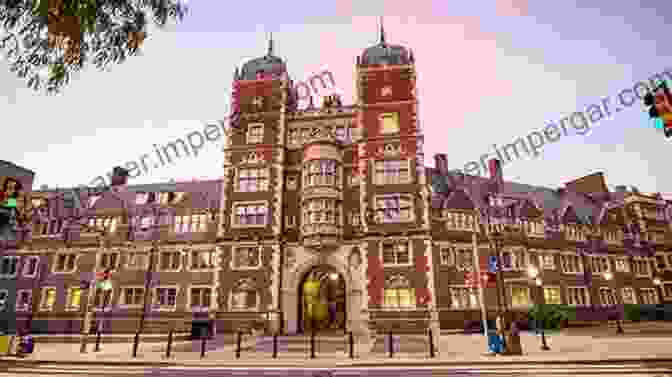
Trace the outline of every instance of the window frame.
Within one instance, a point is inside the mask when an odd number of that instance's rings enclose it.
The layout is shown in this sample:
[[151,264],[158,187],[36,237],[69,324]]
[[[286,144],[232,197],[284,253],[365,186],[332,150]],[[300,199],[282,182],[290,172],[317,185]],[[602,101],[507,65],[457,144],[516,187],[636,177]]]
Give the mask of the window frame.
[[[265,123],[254,122],[256,123],[249,123],[246,132],[246,144],[262,144],[264,139],[265,129]],[[255,134],[254,130],[260,130],[261,130],[260,134],[258,135]]]
[[[243,193],[256,192],[267,192],[271,190],[270,179],[270,167],[248,166],[235,168],[234,188],[235,192]],[[255,181],[255,190],[242,189],[244,188],[241,184],[243,176],[241,173],[255,171],[254,180],[248,175],[245,176],[247,182]]]
[[[148,268],[150,253],[146,251],[129,251],[125,253],[126,255],[126,260],[124,266],[126,270],[145,270]],[[143,256],[143,262],[141,266],[137,266],[137,263],[131,264],[131,261],[134,261],[134,257]]]
[[[410,159],[383,159],[374,161],[373,166],[373,184],[377,186],[410,184],[413,183],[413,178],[411,170],[412,166]],[[390,163],[397,163],[398,165],[397,169],[393,170],[386,168],[386,164]],[[390,172],[393,171],[397,174],[392,176],[398,179],[388,179],[389,175],[385,174]],[[406,171],[406,178],[401,180],[401,172]],[[378,167],[382,165],[382,168]]]
[[[90,306],[94,312],[103,312],[103,307],[107,311],[111,310],[115,294],[115,289],[109,290],[109,301],[107,305],[105,305],[105,295],[106,291],[95,286],[92,287],[93,291],[92,301]],[[101,301],[97,305],[97,296],[98,292],[101,292]],[[123,294],[123,292],[120,288],[119,294]],[[121,306],[118,302],[116,306]]]
[[[605,307],[613,306],[618,305],[619,301],[618,294],[618,290],[613,287],[608,287],[602,286],[598,288],[598,297],[599,305]],[[605,303],[603,299],[604,298],[603,293],[604,292],[608,292],[608,296],[606,297],[609,297],[613,299],[613,303]]]
[[[400,134],[401,130],[399,112],[385,112],[378,115],[378,133],[381,135],[396,135]],[[387,117],[392,118],[397,128],[393,131],[386,131],[385,126],[385,118],[389,118]]]
[[[235,281],[231,287],[228,294],[228,299],[227,306],[230,312],[258,312],[260,308],[261,302],[260,303],[261,296],[259,287],[248,279],[244,278]],[[236,292],[246,292],[246,294],[254,293],[255,297],[255,303],[254,307],[237,308],[233,306],[233,297]],[[250,288],[245,290],[239,289],[243,284],[248,284]]]
[[[56,286],[44,286],[40,288],[40,299],[38,309],[38,311],[43,312],[52,312],[57,304],[58,298],[58,290]],[[45,305],[47,297],[47,292],[53,289],[54,297],[52,305],[48,307]]]
[[[400,193],[392,193],[390,194],[383,194],[375,195],[373,199],[374,201],[375,224],[388,224],[411,223],[416,220],[414,197],[410,194]],[[389,207],[379,207],[379,201],[387,199],[398,199],[399,199],[400,206],[395,208],[401,215],[403,207],[401,205],[401,198],[406,199],[410,203],[410,207],[408,207],[409,214],[409,218],[403,218],[387,220],[384,213],[380,214],[383,211]]]
[[[392,239],[388,240],[384,240],[379,242],[379,254],[381,263],[383,267],[407,267],[413,265],[413,249],[412,245],[413,243],[411,239],[406,240],[400,239]],[[399,244],[406,244],[406,251],[408,254],[408,263],[398,263],[399,259],[396,248]],[[394,251],[394,263],[385,263],[384,252],[386,245],[393,245]]]
[[[518,284],[509,284],[507,288],[509,295],[509,301],[512,308],[528,308],[534,305],[534,302],[532,298],[532,291],[530,285]],[[514,303],[514,289],[521,289],[527,292],[526,298],[527,296],[527,303],[522,304],[518,303],[518,304]]]
[[5,260],[13,260],[14,268],[14,273],[12,274],[6,273],[8,274],[2,273],[2,270],[0,270],[0,279],[14,279],[18,277],[22,266],[20,263],[22,259],[19,255],[2,255],[0,262],[3,266]]
[[[268,200],[261,200],[257,201],[236,201],[232,203],[232,208],[230,218],[231,224],[231,228],[237,229],[256,228],[265,228],[269,226],[271,214],[271,209]],[[248,208],[253,207],[260,207],[265,208],[264,223],[262,224],[240,224],[237,222],[238,216],[238,210],[240,207],[244,207]]]
[[[562,305],[563,303],[562,289],[561,286],[557,285],[542,285],[542,293],[544,301],[544,304],[557,305]],[[557,290],[558,294],[559,302],[557,303],[551,303],[547,302],[546,291],[548,289],[552,289]]]
[[[21,276],[25,278],[36,278],[39,272],[40,268],[40,263],[41,259],[40,256],[34,255],[28,255],[30,256],[25,256],[22,258],[23,262],[21,266]],[[27,274],[27,271],[30,261],[36,260],[35,267],[35,269],[33,274]]]
[[[232,256],[229,267],[233,271],[245,271],[258,270],[262,268],[263,264],[263,246],[257,244],[253,244],[241,244],[232,248]],[[237,253],[243,249],[248,250],[253,249],[257,249],[258,255],[258,265],[254,266],[237,266],[236,261]]]
[[[621,287],[620,291],[621,297],[621,302],[625,305],[632,304],[636,305],[638,302],[637,292],[635,288],[631,286],[626,286],[628,287]],[[630,292],[632,300],[627,300],[633,302],[626,302],[625,295],[626,290]]]
[[[540,269],[545,270],[554,271],[556,270],[556,266],[557,264],[555,258],[555,253],[547,251],[541,251],[537,250],[537,257]],[[545,263],[547,262],[546,258],[550,257],[551,264]]]
[[[176,284],[169,284],[167,285],[159,285],[151,288],[152,290],[151,311],[168,312],[172,312],[177,310],[180,292],[180,286]],[[161,305],[157,303],[160,299],[159,290],[161,289],[167,289],[165,290],[175,289],[175,303],[172,305]]]
[[[187,289],[188,293],[187,301],[185,309],[186,311],[197,312],[205,312],[216,309],[215,297],[215,289],[211,285],[203,284],[196,284],[192,285],[189,285]],[[198,305],[197,310],[192,306],[193,302],[192,300],[193,296],[192,291],[196,289],[200,290],[205,289],[210,289],[210,305],[206,307],[202,305]],[[199,296],[200,304],[202,304],[203,296],[202,292]]]
[[[639,294],[642,304],[647,305],[652,305],[659,304],[661,300],[661,298],[659,294],[658,293],[656,288],[646,287],[642,287],[644,288],[638,288]],[[657,298],[656,299],[654,303],[645,303],[644,296],[645,298],[644,292],[652,293],[653,297]]]
[[[187,250],[187,271],[196,272],[205,272],[214,270],[216,267],[216,260],[215,262],[216,254],[216,249],[205,249],[203,250],[199,249],[195,250],[193,249],[191,250]],[[207,267],[201,267],[200,263],[197,267],[193,267],[194,263],[194,254],[198,254],[197,255],[200,262],[200,255],[208,253],[208,258]]]
[[[566,292],[567,304],[568,306],[577,307],[586,307],[591,306],[592,297],[591,296],[588,287],[584,286],[579,286],[576,285],[572,286],[567,286],[565,290]],[[583,292],[586,303],[584,304],[577,304],[571,303],[571,299],[573,296],[569,294],[571,289],[579,289]]]
[[[614,268],[615,272],[630,273],[631,273],[631,270],[629,262],[627,258],[625,257],[615,257],[614,264]],[[622,262],[622,266],[619,266],[619,262]]]
[[[85,290],[78,285],[71,285],[66,287],[65,303],[64,307],[64,311],[69,312],[74,312],[81,311],[83,305],[82,301],[86,299],[84,295]],[[73,296],[72,294],[75,290],[79,291],[79,305],[75,307],[75,306],[71,305]]]
[[[97,253],[96,264],[96,271],[106,271],[108,268],[111,272],[115,272],[119,270],[121,259],[121,251],[105,251]],[[116,255],[115,262],[113,266],[110,265],[110,255]],[[104,256],[108,256],[108,264],[103,266]]]
[[[179,272],[183,270],[184,264],[184,257],[182,254],[183,250],[162,250],[158,252],[158,266],[157,270],[163,272]],[[163,268],[164,255],[171,254],[172,256],[169,264],[167,268]],[[178,264],[177,268],[173,268],[174,256],[177,255]]]
[[[582,258],[578,253],[566,252],[560,252],[559,254],[560,258],[559,263],[560,261],[560,273],[568,275],[580,275],[584,273],[584,268]],[[578,271],[565,271],[563,261],[564,257],[570,257],[575,258],[578,262]]]
[[[17,292],[15,306],[15,311],[18,312],[32,312],[33,304],[33,289],[18,289]],[[18,305],[22,302],[20,300],[22,292],[26,292],[28,293],[29,301],[26,307],[20,306]]]
[[[143,308],[145,291],[145,287],[141,285],[127,285],[119,287],[120,293],[119,303],[118,305],[120,308],[127,309]],[[133,296],[135,299],[135,290],[141,290],[140,299],[141,303],[137,304],[130,304],[126,301],[127,297],[126,292],[127,289],[133,289]],[[152,292],[150,287],[150,303],[152,298],[151,295]]]
[[[453,284],[448,285],[448,292],[450,300],[450,310],[456,311],[475,310],[480,309],[481,305],[480,298],[477,292],[474,288],[465,285]],[[460,305],[454,305],[453,294],[454,290],[462,290],[466,291],[469,298],[469,307],[464,307]],[[475,297],[476,306],[470,305],[472,304],[471,297]]]

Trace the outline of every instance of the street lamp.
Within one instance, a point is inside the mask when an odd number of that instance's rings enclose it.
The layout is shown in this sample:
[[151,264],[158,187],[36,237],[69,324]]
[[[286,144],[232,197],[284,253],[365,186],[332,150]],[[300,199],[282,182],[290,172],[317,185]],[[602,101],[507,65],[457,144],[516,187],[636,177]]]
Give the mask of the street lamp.
[[104,273],[104,280],[98,282],[96,288],[103,290],[103,304],[102,308],[101,319],[97,325],[97,335],[95,347],[94,351],[96,352],[100,351],[100,346],[101,334],[104,328],[105,312],[107,306],[110,300],[113,286],[109,278],[110,271],[107,269]]
[[[537,315],[543,318],[537,318],[537,325],[541,330],[541,340],[542,342],[541,349],[545,351],[550,350],[545,337],[545,320],[544,316],[547,314],[541,309],[541,305],[546,305],[539,302],[536,304],[539,306],[537,311]],[[538,290],[542,290],[541,289],[543,282],[539,275],[540,272],[538,268],[534,266],[529,266],[527,272],[528,276],[533,279]]]
[[[620,317],[616,319],[617,329],[617,333],[620,334],[624,333],[621,323]],[[611,281],[613,278],[613,274],[610,272],[606,272],[602,275],[607,281]],[[616,291],[616,300],[618,300],[618,305],[622,305],[622,303],[618,297],[618,293]]]

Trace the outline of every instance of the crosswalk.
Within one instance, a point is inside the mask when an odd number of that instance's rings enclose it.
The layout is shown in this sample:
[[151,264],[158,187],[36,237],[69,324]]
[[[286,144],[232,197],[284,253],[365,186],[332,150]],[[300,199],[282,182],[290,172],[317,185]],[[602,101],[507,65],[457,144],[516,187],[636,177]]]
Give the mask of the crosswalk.
[[645,365],[638,363],[631,363],[615,365],[573,365],[569,363],[565,365],[526,364],[508,365],[493,365],[473,367],[465,366],[387,367],[382,364],[375,368],[362,367],[324,368],[269,368],[193,366],[168,366],[154,367],[135,365],[112,366],[98,365],[85,365],[41,364],[19,363],[14,364],[2,363],[0,367],[0,377],[9,376],[94,376],[98,377],[135,376],[162,377],[166,376],[223,377],[295,377],[391,377],[396,376],[411,377],[472,377],[479,376],[558,377],[562,376],[583,377],[611,376],[648,377],[672,377],[672,367],[668,365]]

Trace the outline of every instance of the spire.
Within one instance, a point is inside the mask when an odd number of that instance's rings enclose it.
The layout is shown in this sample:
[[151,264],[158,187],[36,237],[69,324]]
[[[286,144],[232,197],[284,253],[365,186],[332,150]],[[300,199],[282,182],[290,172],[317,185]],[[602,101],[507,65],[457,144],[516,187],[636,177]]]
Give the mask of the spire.
[[272,32],[270,32],[269,38],[269,42],[267,56],[272,56],[273,54],[273,41]]
[[383,22],[383,18],[384,17],[380,16],[379,27],[380,25],[380,43],[381,45],[385,45],[386,44],[384,27]]

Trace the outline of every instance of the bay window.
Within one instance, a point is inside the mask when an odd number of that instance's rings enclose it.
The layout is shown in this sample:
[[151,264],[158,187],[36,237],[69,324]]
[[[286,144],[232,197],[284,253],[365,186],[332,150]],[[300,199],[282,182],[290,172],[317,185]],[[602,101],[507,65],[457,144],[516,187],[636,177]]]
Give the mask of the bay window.
[[303,183],[304,187],[307,187],[319,185],[329,185],[331,186],[336,185],[339,181],[339,175],[336,161],[332,160],[312,160],[305,163],[303,167]]
[[408,279],[400,275],[394,275],[386,280],[383,296],[383,308],[386,309],[398,310],[403,309],[411,309],[415,308],[416,304],[415,290],[411,286]]
[[410,257],[409,242],[383,242],[381,248],[382,246],[382,257],[384,265],[409,265],[411,261]]

